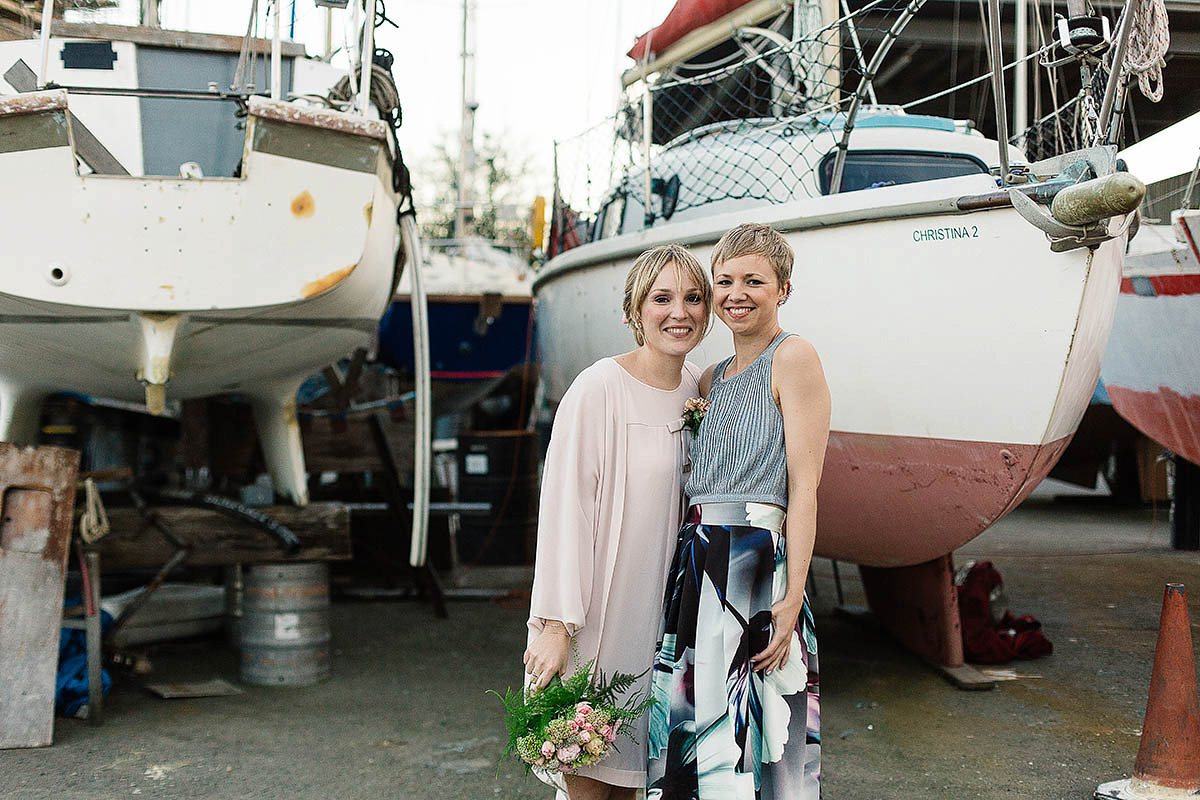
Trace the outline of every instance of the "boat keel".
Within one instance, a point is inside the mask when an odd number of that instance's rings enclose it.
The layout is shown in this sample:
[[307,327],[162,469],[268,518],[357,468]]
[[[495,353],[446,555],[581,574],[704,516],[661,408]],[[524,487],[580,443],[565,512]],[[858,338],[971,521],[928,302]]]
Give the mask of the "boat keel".
[[142,341],[137,378],[145,384],[146,407],[152,415],[161,416],[165,411],[166,398],[165,387],[171,376],[171,359],[177,332],[182,318],[180,314],[164,314],[138,313]]
[[903,644],[925,660],[958,688],[972,690],[993,688],[996,683],[964,662],[961,627],[951,553],[916,565],[900,567],[877,567],[859,566],[868,606],[875,619]]
[[288,497],[298,506],[305,506],[308,502],[306,471],[295,399],[301,380],[259,388],[249,395],[261,448],[276,492]]

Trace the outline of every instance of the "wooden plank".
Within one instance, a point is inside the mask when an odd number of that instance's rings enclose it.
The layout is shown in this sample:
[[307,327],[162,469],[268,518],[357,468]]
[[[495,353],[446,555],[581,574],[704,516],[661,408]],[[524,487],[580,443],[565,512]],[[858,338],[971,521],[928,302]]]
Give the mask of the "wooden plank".
[[[341,503],[313,503],[305,507],[277,506],[256,509],[290,528],[302,541],[300,552],[286,557],[274,537],[259,528],[211,510],[184,506],[160,505],[153,508],[176,534],[193,546],[187,565],[207,566],[284,561],[343,560],[351,558],[349,510]],[[133,508],[107,508],[111,532],[96,544],[105,569],[161,567],[175,552],[175,548]]]
[[[237,36],[172,30],[160,28],[140,27],[90,23],[74,23],[55,20],[52,29],[52,36],[75,39],[87,39],[130,42],[140,45],[217,52],[240,53],[243,37]],[[282,41],[280,51],[283,57],[306,57],[303,43]],[[258,53],[270,53],[272,42],[268,39],[254,39]]]
[[28,27],[2,17],[0,17],[0,41],[8,41],[23,40],[29,38],[30,30]]
[[24,5],[16,0],[0,0],[0,11],[6,11],[18,18],[23,19],[27,19],[40,24],[41,16],[40,6],[36,8]]
[[[85,162],[96,174],[129,176],[128,172],[116,158],[75,115],[68,110],[68,114],[74,143],[75,154]],[[20,92],[31,92],[37,90],[37,76],[22,59],[18,59],[4,74],[5,80]]]
[[0,677],[0,748],[47,746],[52,742],[55,677],[67,556],[72,526],[75,488],[80,453],[57,447],[24,448],[0,441]]

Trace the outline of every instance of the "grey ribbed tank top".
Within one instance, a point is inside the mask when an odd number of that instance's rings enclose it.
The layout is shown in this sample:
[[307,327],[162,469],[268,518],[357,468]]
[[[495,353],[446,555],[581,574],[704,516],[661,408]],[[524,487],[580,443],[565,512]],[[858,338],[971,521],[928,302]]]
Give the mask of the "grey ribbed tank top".
[[787,477],[783,419],[771,391],[772,356],[779,345],[791,334],[782,331],[749,366],[730,378],[723,377],[734,356],[719,363],[714,369],[711,387],[707,398],[710,404],[691,446],[691,472],[685,490],[691,504],[722,502],[762,502],[787,507]]

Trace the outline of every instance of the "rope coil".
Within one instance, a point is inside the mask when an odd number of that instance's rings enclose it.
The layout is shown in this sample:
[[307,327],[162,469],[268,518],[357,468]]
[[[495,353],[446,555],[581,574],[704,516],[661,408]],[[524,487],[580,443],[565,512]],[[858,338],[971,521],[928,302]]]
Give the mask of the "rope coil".
[[1128,76],[1136,73],[1139,90],[1150,102],[1159,102],[1163,94],[1163,84],[1162,69],[1165,65],[1165,56],[1169,48],[1170,38],[1167,13],[1164,0],[1142,0],[1133,19],[1133,26],[1122,70]]

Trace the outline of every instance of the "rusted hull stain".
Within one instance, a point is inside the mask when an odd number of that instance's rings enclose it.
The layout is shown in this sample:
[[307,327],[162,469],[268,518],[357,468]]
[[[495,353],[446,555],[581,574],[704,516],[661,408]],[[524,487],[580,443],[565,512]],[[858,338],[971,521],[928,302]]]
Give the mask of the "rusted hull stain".
[[315,202],[311,193],[306,190],[303,191],[293,199],[290,205],[292,214],[298,218],[308,218],[313,216],[315,212]]
[[1117,412],[1148,437],[1191,462],[1200,465],[1200,396],[1192,394],[1184,395],[1164,386],[1155,391],[1140,391],[1107,384],[1105,388]]
[[305,284],[301,290],[301,294],[304,299],[307,299],[324,292],[334,287],[350,275],[355,270],[355,264],[348,267],[335,271],[323,277]]
[[815,549],[817,555],[869,566],[896,567],[926,562],[950,552],[976,536],[1022,501],[1058,460],[1070,437],[1042,445],[969,441],[833,432],[830,437],[822,480],[818,494],[818,532]]

